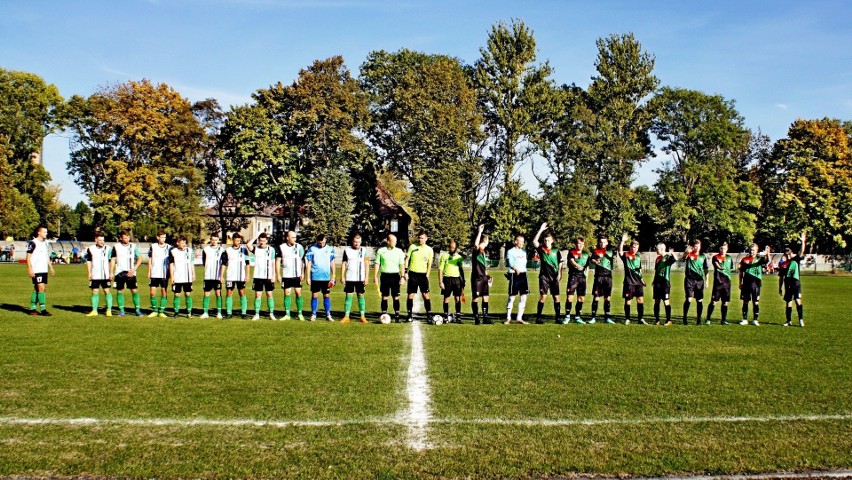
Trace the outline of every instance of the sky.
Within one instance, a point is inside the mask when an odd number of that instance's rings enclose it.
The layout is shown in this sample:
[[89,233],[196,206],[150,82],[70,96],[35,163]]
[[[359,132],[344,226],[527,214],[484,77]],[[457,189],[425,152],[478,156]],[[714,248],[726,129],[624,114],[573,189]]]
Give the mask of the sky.
[[[789,125],[798,118],[852,118],[852,2],[843,0],[671,2],[651,1],[610,1],[396,0],[124,0],[118,1],[0,0],[0,68],[32,72],[58,87],[63,96],[90,95],[100,87],[142,78],[167,83],[193,102],[213,96],[225,107],[248,103],[252,92],[278,82],[289,84],[314,60],[341,54],[354,75],[371,50],[395,51],[403,48],[454,56],[469,64],[475,63],[494,23],[522,19],[534,32],[541,61],[548,61],[555,71],[554,82],[587,87],[594,72],[597,38],[632,31],[644,48],[656,57],[655,72],[662,85],[693,89],[733,99],[748,128],[759,129],[773,140],[785,137]],[[61,200],[72,205],[86,198],[66,172],[71,134],[59,133],[45,139],[44,164],[61,190]],[[664,157],[643,162],[634,184],[653,185]],[[519,172],[531,191],[536,191],[530,172],[536,166],[528,163]]]

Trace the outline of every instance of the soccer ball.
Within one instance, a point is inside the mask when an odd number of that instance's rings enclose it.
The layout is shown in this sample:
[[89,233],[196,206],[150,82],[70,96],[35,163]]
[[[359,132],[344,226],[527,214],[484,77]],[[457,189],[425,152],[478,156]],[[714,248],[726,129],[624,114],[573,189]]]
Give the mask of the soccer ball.
[[385,313],[380,316],[380,323],[385,324],[390,324],[391,322],[391,317],[390,315]]
[[438,325],[442,325],[444,322],[444,320],[442,316],[440,315],[434,315],[432,318],[433,324]]

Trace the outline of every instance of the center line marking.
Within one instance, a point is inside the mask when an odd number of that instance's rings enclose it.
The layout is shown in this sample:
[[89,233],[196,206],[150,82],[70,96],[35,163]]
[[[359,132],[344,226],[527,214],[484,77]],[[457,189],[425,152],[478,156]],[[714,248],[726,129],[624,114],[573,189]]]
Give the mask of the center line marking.
[[414,450],[421,451],[430,447],[428,440],[428,426],[431,417],[430,408],[430,392],[428,378],[426,372],[427,368],[421,330],[421,323],[415,320],[412,324],[411,337],[411,351],[407,376],[407,384],[406,388],[408,400],[408,407],[402,414],[402,423],[408,426],[408,432],[407,445]]

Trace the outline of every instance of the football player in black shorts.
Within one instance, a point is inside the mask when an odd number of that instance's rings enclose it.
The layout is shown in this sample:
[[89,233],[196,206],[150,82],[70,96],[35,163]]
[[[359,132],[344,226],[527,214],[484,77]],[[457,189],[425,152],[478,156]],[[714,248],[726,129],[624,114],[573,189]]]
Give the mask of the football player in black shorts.
[[566,316],[563,323],[567,324],[571,322],[571,315],[572,303],[576,294],[576,301],[575,322],[579,324],[585,324],[581,317],[581,313],[587,289],[587,285],[586,270],[588,266],[590,257],[589,253],[585,251],[585,241],[583,237],[578,237],[575,241],[575,248],[570,250],[567,255],[568,279],[566,290],[567,297],[566,312]]
[[562,279],[563,269],[562,255],[558,248],[554,247],[554,238],[550,232],[544,238],[544,245],[540,244],[539,240],[543,232],[548,229],[548,225],[545,221],[541,226],[534,238],[532,243],[540,260],[539,283],[539,290],[540,296],[537,309],[536,323],[540,324],[543,323],[542,313],[548,294],[553,296],[555,316],[555,323],[561,323],[561,307],[559,293],[559,285]]
[[[443,252],[439,259],[439,266],[438,270],[439,282],[443,297],[443,310],[446,323],[461,323],[461,309],[462,305],[461,298],[465,285],[465,281],[463,269],[463,257],[458,251],[457,241],[451,239],[448,244],[448,252]],[[451,296],[455,301],[455,314],[449,314],[449,304]]]
[[612,271],[616,252],[608,246],[608,238],[605,236],[599,236],[597,248],[593,250],[590,260],[592,262],[595,273],[593,283],[593,289],[592,316],[589,323],[595,323],[598,306],[600,299],[604,298],[604,309],[605,323],[610,324],[616,323],[610,317],[612,286]]
[[734,260],[728,253],[728,242],[723,242],[719,248],[719,254],[712,256],[712,264],[714,268],[714,279],[710,305],[708,307],[705,323],[710,325],[710,320],[716,304],[722,301],[721,312],[721,325],[728,325],[727,319],[728,307],[731,296],[731,276],[734,269]]
[[739,269],[739,279],[740,297],[743,302],[742,311],[742,319],[739,325],[747,325],[748,305],[750,301],[753,306],[753,318],[752,325],[759,326],[759,302],[762,279],[763,269],[768,263],[771,250],[768,245],[764,252],[759,252],[759,246],[755,243],[750,246],[750,251],[748,255],[740,260]]
[[[489,242],[488,236],[482,233],[484,229],[484,225],[480,225],[473,246],[472,270],[471,275],[472,297],[472,302],[471,306],[474,314],[474,322],[477,326],[481,323],[488,324],[492,323],[488,316],[491,278],[487,273],[487,259],[485,253]],[[481,306],[482,316],[480,320],[478,299],[481,299]]]
[[660,303],[663,302],[665,307],[666,322],[666,326],[672,325],[671,316],[670,293],[671,288],[670,281],[670,274],[671,268],[676,262],[672,249],[666,254],[666,245],[663,243],[658,243],[656,250],[657,256],[655,262],[655,274],[652,283],[653,289],[655,325],[660,325]]
[[804,257],[806,240],[806,233],[802,232],[800,236],[801,244],[798,254],[795,254],[791,248],[786,249],[780,266],[779,275],[779,295],[782,295],[782,286],[786,288],[783,294],[786,305],[786,321],[784,326],[790,326],[792,321],[792,310],[794,302],[797,310],[799,326],[804,328],[803,311],[800,278],[800,263]]
[[646,325],[644,318],[644,289],[645,283],[642,277],[641,270],[641,257],[639,253],[639,242],[635,240],[632,241],[629,251],[624,251],[624,245],[628,239],[628,235],[624,233],[618,248],[618,253],[623,263],[625,271],[623,283],[623,290],[625,321],[625,325],[629,325],[631,321],[631,304],[634,297],[637,302],[637,321],[641,324]]
[[710,266],[708,258],[701,250],[701,241],[696,239],[687,248],[681,260],[686,262],[684,286],[685,290],[685,300],[683,306],[683,325],[689,324],[687,318],[691,303],[694,299],[696,303],[697,316],[696,325],[700,325],[703,311],[703,300],[705,287],[708,283]]

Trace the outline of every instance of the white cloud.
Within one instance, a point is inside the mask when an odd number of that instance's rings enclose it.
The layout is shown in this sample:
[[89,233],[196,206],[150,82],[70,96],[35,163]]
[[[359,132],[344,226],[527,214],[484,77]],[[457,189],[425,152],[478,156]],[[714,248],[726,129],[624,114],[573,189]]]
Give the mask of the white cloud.
[[780,109],[785,110],[789,109],[788,108],[788,105],[783,103],[776,103],[775,106]]

